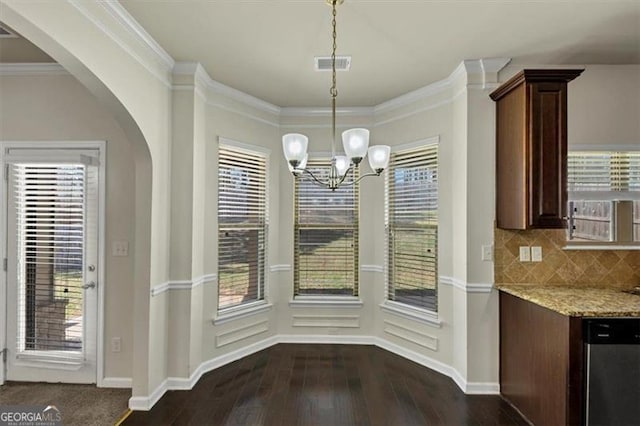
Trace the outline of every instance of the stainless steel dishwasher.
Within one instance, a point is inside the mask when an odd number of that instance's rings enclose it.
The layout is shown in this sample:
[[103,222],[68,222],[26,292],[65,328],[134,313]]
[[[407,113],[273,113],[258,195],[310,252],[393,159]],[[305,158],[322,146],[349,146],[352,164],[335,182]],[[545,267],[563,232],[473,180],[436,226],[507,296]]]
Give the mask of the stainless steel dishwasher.
[[598,318],[584,320],[585,351],[586,355],[585,400],[585,422],[587,426],[606,425],[616,426],[631,425],[636,426],[640,425],[640,318]]

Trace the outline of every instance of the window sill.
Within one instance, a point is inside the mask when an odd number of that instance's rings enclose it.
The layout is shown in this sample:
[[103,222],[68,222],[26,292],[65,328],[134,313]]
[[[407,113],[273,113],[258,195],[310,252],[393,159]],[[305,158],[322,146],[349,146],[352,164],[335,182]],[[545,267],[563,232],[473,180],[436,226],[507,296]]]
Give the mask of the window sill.
[[363,306],[363,302],[359,298],[351,296],[299,296],[289,301],[289,306],[293,308],[360,308]]
[[382,311],[415,321],[437,328],[441,328],[442,322],[438,317],[438,313],[414,307],[388,300],[379,305]]
[[640,250],[640,244],[621,245],[611,244],[603,243],[605,244],[568,244],[562,249],[567,251],[576,250]]
[[212,319],[213,325],[220,325],[235,320],[267,312],[271,309],[273,305],[264,301],[261,301],[226,309],[218,312],[217,316]]

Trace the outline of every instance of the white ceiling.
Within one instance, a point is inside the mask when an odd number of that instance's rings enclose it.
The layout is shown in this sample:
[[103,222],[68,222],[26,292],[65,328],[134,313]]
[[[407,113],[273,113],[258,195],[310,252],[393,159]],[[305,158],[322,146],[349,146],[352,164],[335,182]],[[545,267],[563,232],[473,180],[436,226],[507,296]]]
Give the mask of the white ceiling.
[[[346,0],[338,9],[338,54],[352,55],[351,71],[338,73],[339,106],[372,106],[444,78],[464,59],[503,57],[514,58],[512,63],[527,65],[559,64],[640,64],[640,0]],[[201,63],[213,79],[279,106],[329,106],[330,73],[314,71],[313,56],[330,54],[330,7],[322,0],[120,0],[121,4],[176,61],[196,61]],[[0,44],[0,62],[43,62],[49,58],[24,39],[1,39]]]
[[[464,59],[508,57],[521,64],[581,64],[596,63],[619,64],[640,63],[640,1],[536,0],[481,1],[477,0],[403,1],[346,0],[338,9],[338,54],[353,55],[351,71],[338,73],[339,106],[371,106],[446,77]],[[315,73],[313,57],[330,53],[330,8],[324,0],[178,1],[119,0],[127,10],[175,60],[201,62],[213,79],[280,106],[320,106],[329,104],[330,73]]]

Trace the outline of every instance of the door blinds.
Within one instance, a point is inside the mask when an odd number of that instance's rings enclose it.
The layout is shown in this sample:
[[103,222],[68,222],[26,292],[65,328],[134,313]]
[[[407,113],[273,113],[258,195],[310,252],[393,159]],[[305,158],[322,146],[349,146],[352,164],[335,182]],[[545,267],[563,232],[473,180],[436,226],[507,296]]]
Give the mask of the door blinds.
[[387,176],[387,207],[386,212],[388,252],[388,299],[433,311],[437,311],[437,246],[438,204],[438,144],[432,144],[421,148],[392,153]]
[[18,320],[17,347],[19,352],[32,351],[56,351],[81,352],[83,348],[83,307],[84,303],[83,274],[85,243],[86,194],[87,180],[85,165],[63,164],[13,164],[11,169],[16,210],[16,241],[18,260],[17,280],[18,290]]
[[219,241],[218,256],[219,282],[218,308],[223,309],[263,299],[264,293],[266,249],[268,221],[267,208],[267,185],[266,170],[267,158],[265,154],[232,147],[220,146],[219,153],[218,231]]
[[[358,295],[358,214],[359,194],[358,185],[347,186],[331,191],[314,183],[309,179],[296,179],[295,186],[294,261],[294,291],[296,295]],[[320,179],[326,180],[329,174],[330,160],[310,160],[306,167]]]

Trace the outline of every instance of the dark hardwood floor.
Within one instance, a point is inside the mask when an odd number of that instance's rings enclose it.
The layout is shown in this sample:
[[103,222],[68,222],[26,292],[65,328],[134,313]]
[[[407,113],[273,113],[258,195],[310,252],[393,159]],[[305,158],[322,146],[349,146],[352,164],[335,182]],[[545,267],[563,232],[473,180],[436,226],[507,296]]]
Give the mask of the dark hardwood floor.
[[450,378],[374,346],[344,345],[279,344],[220,368],[204,375],[191,391],[170,391],[148,412],[132,412],[123,425],[336,425],[523,425],[527,424],[511,407],[498,396],[465,395]]

